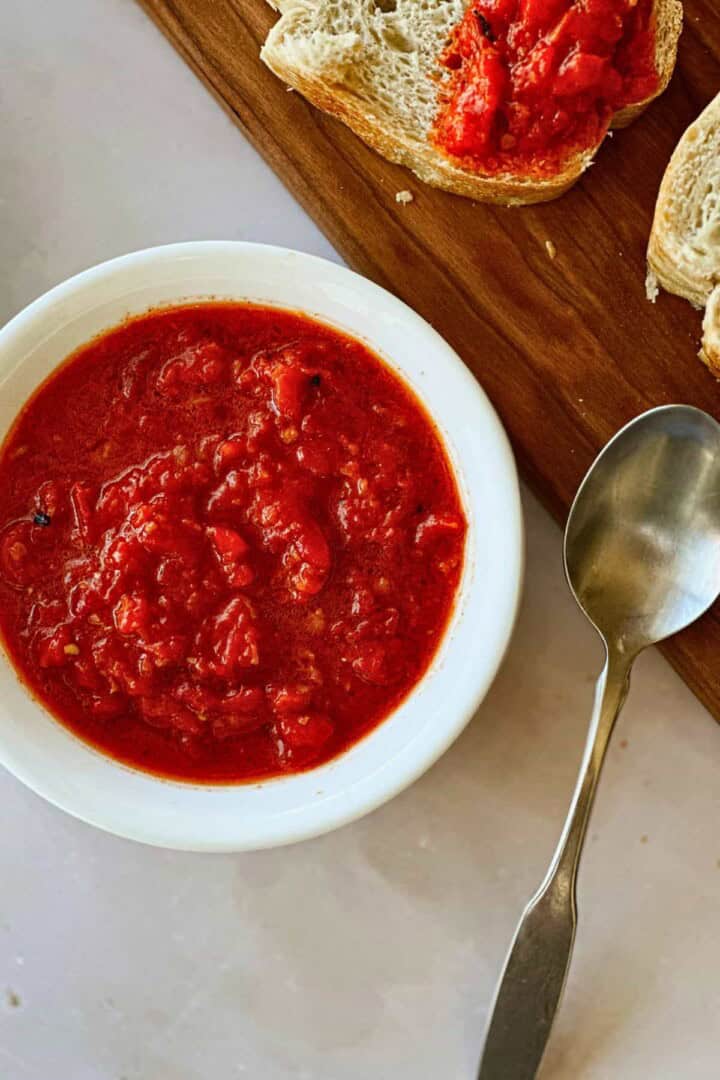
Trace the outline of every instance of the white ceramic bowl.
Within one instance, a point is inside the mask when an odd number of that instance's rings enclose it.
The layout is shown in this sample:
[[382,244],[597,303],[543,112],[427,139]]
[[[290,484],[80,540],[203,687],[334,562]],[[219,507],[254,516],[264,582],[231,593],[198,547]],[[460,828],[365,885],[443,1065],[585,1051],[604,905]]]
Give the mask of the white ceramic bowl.
[[494,677],[511,635],[521,585],[523,553],[521,514],[514,461],[504,431],[482,390],[450,347],[410,308],[370,281],[325,260],[284,249],[244,243],[199,242],[150,249],[118,258],[77,275],[31,304],[0,331],[0,439],[38,383],[75,348],[132,313],[191,299],[246,299],[305,311],[364,340],[412,386],[434,419],[454,465],[469,524],[466,560],[454,615],[433,664],[414,691],[388,719],[342,756],[311,771],[258,783],[230,786],[195,785],[155,778],[102,755],[69,732],[32,699],[0,650],[0,762],[37,793],[83,820],[122,836],[171,848],[211,851],[252,849],[292,842],[328,831],[370,811],[412,782],[442,754],[471,718]]

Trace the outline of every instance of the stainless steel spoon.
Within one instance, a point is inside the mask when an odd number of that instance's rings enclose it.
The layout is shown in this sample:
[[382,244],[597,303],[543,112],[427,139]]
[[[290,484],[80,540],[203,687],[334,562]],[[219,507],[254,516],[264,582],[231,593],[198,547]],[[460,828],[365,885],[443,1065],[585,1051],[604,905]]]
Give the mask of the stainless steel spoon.
[[666,406],[646,412],[622,429],[598,456],[579,489],[566,526],[564,552],[567,578],[576,600],[605,643],[606,661],[598,681],[590,729],[580,772],[563,832],[545,879],[525,909],[509,952],[493,1005],[478,1080],[533,1080],[540,1065],[567,975],[576,930],[576,876],[584,837],[601,769],[615,721],[627,695],[631,665],[642,650],[683,629],[709,608],[720,592],[720,425],[705,413],[688,406]]

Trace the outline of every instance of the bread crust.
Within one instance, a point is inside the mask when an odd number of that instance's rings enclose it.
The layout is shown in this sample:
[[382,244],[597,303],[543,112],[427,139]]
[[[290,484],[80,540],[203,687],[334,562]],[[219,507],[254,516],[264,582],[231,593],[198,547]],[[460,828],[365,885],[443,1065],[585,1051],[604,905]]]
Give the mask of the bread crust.
[[677,236],[674,203],[681,176],[687,163],[694,156],[694,146],[708,133],[720,129],[720,93],[688,128],[679,141],[667,167],[658,194],[647,253],[649,267],[661,285],[668,291],[685,298],[698,307],[704,306],[715,284],[714,279],[700,272],[697,265],[682,256]]
[[[261,58],[280,79],[298,91],[318,108],[340,119],[364,141],[388,160],[409,168],[423,181],[433,186],[480,201],[508,205],[526,205],[555,199],[571,187],[591,163],[603,139],[593,147],[576,155],[563,170],[551,177],[539,179],[510,174],[483,175],[460,167],[425,139],[412,139],[392,124],[391,118],[377,114],[365,102],[341,85],[329,83],[307,70],[301,70],[287,63],[278,41],[277,24],[261,51]],[[656,23],[656,64],[659,76],[659,87],[652,96],[615,114],[610,127],[623,127],[630,123],[666,88],[674,69],[683,16],[681,0],[654,0],[654,12]],[[283,10],[283,0],[268,0],[273,7]]]

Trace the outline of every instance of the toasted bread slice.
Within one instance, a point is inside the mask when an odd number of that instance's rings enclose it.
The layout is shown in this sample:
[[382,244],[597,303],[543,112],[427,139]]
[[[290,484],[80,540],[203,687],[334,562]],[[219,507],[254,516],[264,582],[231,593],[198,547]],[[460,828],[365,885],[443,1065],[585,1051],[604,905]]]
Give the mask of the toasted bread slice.
[[652,300],[659,284],[668,291],[686,298],[697,307],[705,307],[701,357],[720,378],[720,93],[690,126],[679,141],[667,168],[659,192],[648,248],[648,291]]
[[[390,160],[408,167],[427,183],[482,201],[521,205],[553,199],[567,190],[590,164],[598,145],[576,154],[559,173],[541,179],[508,173],[485,175],[459,165],[434,145],[430,138],[438,110],[439,59],[453,29],[461,21],[470,0],[270,0],[282,15],[270,32],[260,56],[279,77],[321,109],[339,117],[365,141]],[[655,97],[665,89],[674,68],[678,39],[682,24],[682,7],[679,0],[653,0],[656,29],[656,67],[660,81]],[[615,115],[612,126],[625,126],[650,102],[651,98],[630,106]]]

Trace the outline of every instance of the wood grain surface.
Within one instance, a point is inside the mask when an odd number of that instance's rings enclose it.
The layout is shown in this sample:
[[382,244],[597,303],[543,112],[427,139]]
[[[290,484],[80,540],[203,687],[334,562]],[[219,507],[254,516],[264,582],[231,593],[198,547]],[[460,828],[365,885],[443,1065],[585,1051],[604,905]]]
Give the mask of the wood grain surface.
[[[558,201],[530,208],[493,208],[425,187],[410,173],[381,159],[340,123],[314,110],[296,93],[291,93],[259,62],[259,49],[276,15],[263,0],[139,0],[352,267],[385,286],[421,313],[455,348],[487,391],[509,432],[525,479],[561,522],[584,473],[601,446],[622,425],[644,409],[667,402],[689,402],[720,416],[720,387],[696,358],[701,318],[686,302],[663,294],[654,306],[644,298],[645,252],[656,194],[666,163],[682,131],[720,88],[720,15],[715,0],[687,0],[678,66],[669,89],[635,124],[605,142],[594,165],[576,187]],[[718,608],[665,646],[666,655],[703,702],[720,718],[720,612]],[[395,202],[396,192],[411,189],[415,200],[406,207]]]

